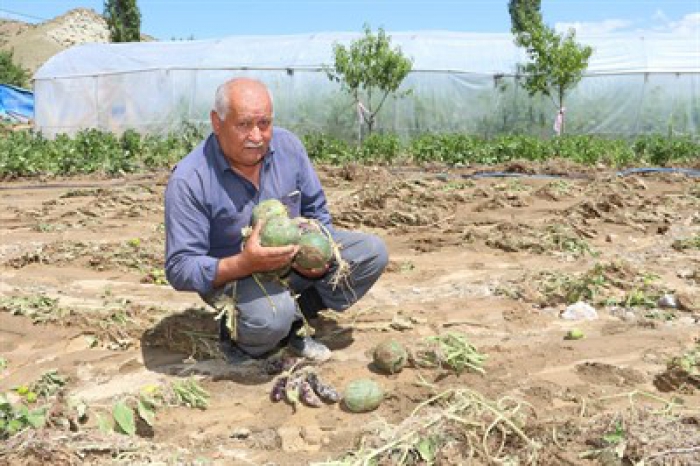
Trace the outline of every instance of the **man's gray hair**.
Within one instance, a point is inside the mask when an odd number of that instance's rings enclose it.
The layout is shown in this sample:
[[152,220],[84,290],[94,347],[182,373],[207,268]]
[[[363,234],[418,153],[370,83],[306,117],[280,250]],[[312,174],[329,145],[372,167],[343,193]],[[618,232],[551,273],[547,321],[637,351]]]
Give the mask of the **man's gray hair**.
[[[218,86],[215,94],[214,105],[213,109],[221,120],[225,119],[230,109],[229,94],[230,87],[238,81],[249,78],[233,78]],[[265,86],[271,103],[273,103],[273,97],[271,91]],[[273,106],[273,113],[274,111],[274,104]]]

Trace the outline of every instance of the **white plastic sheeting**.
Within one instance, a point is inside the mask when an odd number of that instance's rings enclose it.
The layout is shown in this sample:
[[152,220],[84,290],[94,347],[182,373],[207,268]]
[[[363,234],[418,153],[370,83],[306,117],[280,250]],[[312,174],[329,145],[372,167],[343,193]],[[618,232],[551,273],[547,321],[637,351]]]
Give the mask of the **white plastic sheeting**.
[[[87,127],[118,132],[131,128],[141,132],[161,134],[178,130],[183,123],[207,124],[216,86],[232,76],[256,77],[268,84],[274,96],[276,124],[304,133],[320,131],[351,138],[358,131],[358,113],[350,98],[326,77],[323,67],[333,63],[333,43],[348,44],[362,35],[351,33],[324,33],[309,35],[271,36],[235,36],[213,40],[111,44],[90,44],[73,47],[51,58],[34,76],[35,126],[45,134],[74,133]],[[390,34],[393,43],[413,60],[413,69],[401,88],[413,90],[408,97],[388,101],[379,116],[378,129],[408,136],[428,132],[464,132],[486,136],[505,133],[551,134],[557,110],[549,99],[532,99],[515,81],[516,64],[526,61],[525,53],[514,45],[511,34],[484,34],[422,31]],[[647,34],[641,35],[578,36],[577,41],[595,48],[585,77],[566,99],[566,132],[626,136],[647,133],[700,134],[700,37],[693,35]]]

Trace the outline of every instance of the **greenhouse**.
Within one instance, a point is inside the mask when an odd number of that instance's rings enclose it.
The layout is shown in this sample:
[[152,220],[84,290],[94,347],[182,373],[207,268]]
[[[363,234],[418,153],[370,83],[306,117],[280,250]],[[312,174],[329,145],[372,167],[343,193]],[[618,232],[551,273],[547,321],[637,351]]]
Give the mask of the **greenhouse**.
[[[308,35],[270,36],[235,36],[213,40],[111,44],[90,44],[73,47],[51,58],[34,75],[35,127],[47,136],[93,128],[120,133],[127,129],[158,135],[178,130],[184,124],[206,125],[216,87],[231,76],[254,76],[269,85],[274,97],[276,123],[304,134],[322,132],[349,139],[357,136],[359,115],[353,101],[328,79],[323,67],[333,64],[333,43],[347,44],[362,36],[354,33],[323,33]],[[526,62],[525,52],[514,45],[512,35],[416,31],[389,34],[392,40],[413,62],[413,68],[401,88],[412,92],[407,96],[389,100],[378,116],[377,130],[408,137],[427,132],[461,132],[487,137],[508,133],[550,136],[557,109],[548,98],[531,98],[517,83],[516,64]],[[577,36],[577,42],[595,49],[583,79],[565,100],[567,133],[622,137],[647,134],[700,135],[700,37],[664,34],[621,34],[602,36]]]

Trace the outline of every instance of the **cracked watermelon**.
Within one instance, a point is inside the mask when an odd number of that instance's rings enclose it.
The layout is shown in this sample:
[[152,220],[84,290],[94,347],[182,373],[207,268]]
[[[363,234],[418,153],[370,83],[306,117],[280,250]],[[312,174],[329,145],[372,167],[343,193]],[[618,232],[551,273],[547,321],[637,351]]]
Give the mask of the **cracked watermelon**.
[[295,257],[294,264],[299,267],[305,269],[319,269],[324,267],[329,263],[333,256],[333,249],[330,240],[322,233],[318,231],[308,231],[301,234],[298,243],[299,251]]
[[402,344],[397,341],[392,339],[381,343],[375,347],[373,354],[373,361],[375,366],[384,373],[393,374],[400,372],[404,367],[408,360],[408,355],[406,350]]

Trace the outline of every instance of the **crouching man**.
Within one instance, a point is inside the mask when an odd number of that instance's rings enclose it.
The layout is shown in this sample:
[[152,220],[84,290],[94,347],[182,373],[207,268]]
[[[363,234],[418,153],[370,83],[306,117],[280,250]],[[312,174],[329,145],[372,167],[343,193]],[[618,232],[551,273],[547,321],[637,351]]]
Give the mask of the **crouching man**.
[[[327,208],[325,194],[301,141],[291,132],[273,125],[273,107],[270,93],[262,82],[238,77],[224,83],[216,91],[214,107],[210,114],[212,133],[176,165],[170,177],[165,194],[166,266],[167,279],[176,290],[197,291],[203,299],[223,314],[220,329],[221,347],[229,362],[238,363],[265,356],[285,345],[302,357],[320,361],[328,359],[332,353],[325,345],[309,336],[299,335],[302,319],[292,294],[298,295],[298,303],[304,315],[313,316],[323,309],[344,311],[367,293],[383,272],[388,260],[387,248],[379,237],[358,232],[335,230]],[[276,281],[257,281],[252,274],[276,270],[290,263],[297,252],[297,246],[265,247],[260,245],[260,222],[244,243],[241,230],[249,225],[253,207],[265,199],[278,199],[286,206],[291,217],[300,216],[317,220],[341,247],[341,257],[349,266],[349,275],[338,285],[332,280],[338,264],[315,270],[293,269],[288,278],[289,289]]]

